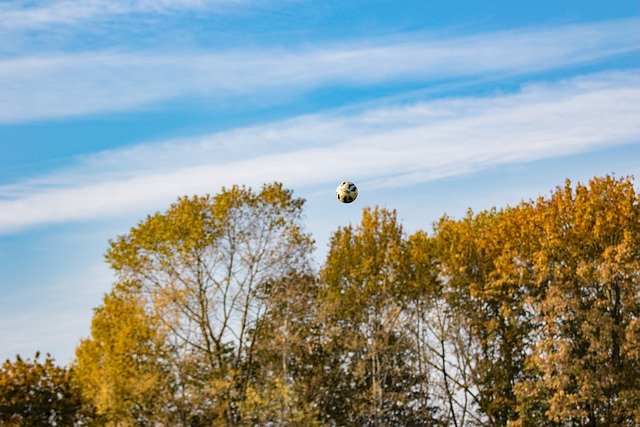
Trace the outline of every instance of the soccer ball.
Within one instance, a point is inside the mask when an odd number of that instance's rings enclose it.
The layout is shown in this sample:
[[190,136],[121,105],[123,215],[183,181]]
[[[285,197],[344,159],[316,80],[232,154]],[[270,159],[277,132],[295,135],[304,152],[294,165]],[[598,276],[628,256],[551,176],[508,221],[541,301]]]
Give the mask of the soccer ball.
[[358,190],[355,184],[348,181],[343,182],[337,187],[336,192],[338,200],[343,203],[351,203],[357,198],[358,194]]

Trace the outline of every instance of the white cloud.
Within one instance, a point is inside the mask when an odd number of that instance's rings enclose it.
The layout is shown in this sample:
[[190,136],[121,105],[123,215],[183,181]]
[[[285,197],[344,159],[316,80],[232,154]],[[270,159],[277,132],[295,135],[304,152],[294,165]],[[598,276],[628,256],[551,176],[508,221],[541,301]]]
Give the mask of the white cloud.
[[22,0],[11,0],[0,4],[0,12],[2,16],[0,23],[0,28],[17,29],[26,29],[39,28],[54,25],[87,24],[88,20],[96,19],[103,20],[116,16],[135,14],[163,14],[182,11],[195,10],[210,10],[214,7],[219,6],[244,3],[240,0],[121,0],[116,1],[104,0],[53,0],[33,2],[29,2]]
[[223,103],[277,102],[283,96],[299,96],[318,87],[362,87],[403,82],[429,82],[467,78],[497,79],[510,75],[519,75],[586,63],[640,50],[640,33],[634,30],[639,24],[638,20],[631,19],[601,23],[532,30],[521,30],[440,40],[423,33],[330,45],[307,46],[284,50],[274,48],[221,52],[175,53],[171,54],[152,52],[127,53],[106,51],[95,53],[55,54],[0,60],[0,123],[8,123],[129,110],[180,97],[207,97]]
[[615,145],[640,142],[640,74],[636,71],[592,75],[550,84],[530,85],[518,93],[480,98],[458,98],[396,106],[381,106],[363,111],[343,110],[205,136],[191,140],[171,141],[100,153],[86,158],[75,167],[32,181],[0,187],[0,232],[10,232],[38,224],[115,216],[141,209],[148,211],[162,208],[179,195],[209,192],[224,185],[243,184],[258,186],[265,182],[281,181],[290,189],[335,182],[336,177],[349,176],[368,187],[419,183],[493,167],[579,153]]

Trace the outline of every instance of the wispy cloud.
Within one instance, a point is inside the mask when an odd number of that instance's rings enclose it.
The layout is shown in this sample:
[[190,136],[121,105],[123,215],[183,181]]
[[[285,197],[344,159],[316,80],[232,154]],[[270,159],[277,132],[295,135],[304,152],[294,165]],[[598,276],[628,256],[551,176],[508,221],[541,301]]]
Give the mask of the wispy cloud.
[[129,53],[107,51],[87,53],[43,55],[0,60],[0,124],[137,109],[178,97],[206,97],[225,102],[276,102],[281,96],[301,96],[318,87],[364,87],[405,82],[425,83],[466,78],[498,79],[510,75],[522,75],[592,62],[640,50],[640,33],[635,30],[640,23],[636,18],[602,23],[577,25],[553,28],[510,31],[442,40],[422,33],[336,44],[294,47],[286,50],[266,47],[258,49],[221,52],[170,53],[144,52]]
[[90,21],[96,19],[103,20],[124,15],[139,14],[164,14],[183,11],[196,10],[210,10],[217,7],[245,2],[240,0],[120,0],[116,1],[94,0],[49,0],[35,2],[20,0],[9,0],[0,4],[0,28],[15,29],[29,29],[40,28],[55,25],[90,24]]
[[205,16],[210,23],[248,15],[258,6],[270,0],[116,0],[2,0],[0,4],[0,57],[22,57],[39,52],[75,52],[89,49],[93,51],[116,46],[126,46],[130,49],[139,44],[157,46],[163,44],[162,40],[171,44],[177,39],[189,39],[184,29],[189,28],[188,34],[193,34],[193,39],[197,39],[194,24]]
[[590,75],[559,82],[527,86],[517,93],[481,98],[458,98],[396,106],[385,105],[363,110],[343,110],[205,136],[197,139],[142,145],[128,149],[105,152],[88,157],[74,167],[33,181],[0,187],[0,232],[10,232],[38,224],[113,216],[141,209],[156,210],[183,194],[208,192],[223,185],[242,184],[257,186],[264,182],[281,181],[292,189],[330,183],[342,176],[351,176],[367,188],[419,183],[501,165],[526,162],[588,151],[615,145],[640,142],[640,72],[635,71]]

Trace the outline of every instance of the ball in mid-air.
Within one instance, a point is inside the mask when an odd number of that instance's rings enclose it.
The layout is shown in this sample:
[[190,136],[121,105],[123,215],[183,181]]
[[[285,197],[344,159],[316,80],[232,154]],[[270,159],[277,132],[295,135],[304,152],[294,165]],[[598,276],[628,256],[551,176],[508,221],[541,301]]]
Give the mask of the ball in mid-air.
[[358,190],[355,184],[348,181],[344,181],[337,187],[336,192],[338,200],[343,203],[351,203],[357,198],[358,194]]

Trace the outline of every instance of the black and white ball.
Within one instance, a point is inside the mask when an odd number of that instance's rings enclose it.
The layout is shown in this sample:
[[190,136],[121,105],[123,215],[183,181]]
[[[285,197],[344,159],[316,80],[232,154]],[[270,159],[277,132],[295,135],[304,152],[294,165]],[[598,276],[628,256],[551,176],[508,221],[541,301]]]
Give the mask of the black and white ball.
[[357,198],[358,194],[358,190],[355,184],[348,181],[344,181],[337,187],[336,192],[337,197],[340,202],[345,203],[351,203]]

